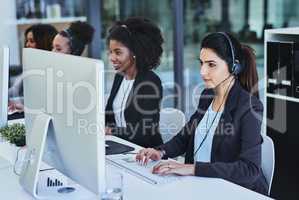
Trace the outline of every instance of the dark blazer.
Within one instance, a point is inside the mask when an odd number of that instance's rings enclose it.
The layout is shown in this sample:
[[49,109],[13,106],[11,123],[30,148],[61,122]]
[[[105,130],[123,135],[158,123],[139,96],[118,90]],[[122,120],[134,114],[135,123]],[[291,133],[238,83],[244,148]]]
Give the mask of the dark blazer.
[[[224,110],[221,117],[213,138],[211,154],[211,162],[207,163],[203,162],[195,162],[195,176],[222,178],[247,188],[266,195],[268,186],[261,170],[261,148],[262,138],[260,134],[263,109],[262,103],[256,97],[251,95],[241,87],[240,83],[236,80],[228,95]],[[202,92],[196,112],[191,117],[189,121],[181,131],[171,140],[158,148],[165,150],[167,157],[176,157],[186,152],[185,163],[194,163],[194,138],[195,130],[207,110],[213,99],[214,93],[212,89],[207,89]]]
[[118,91],[120,87],[122,81],[124,77],[120,74],[116,74],[114,80],[110,95],[106,107],[106,114],[105,116],[106,126],[112,127],[112,134],[139,145],[145,147],[152,147],[163,144],[162,139],[159,131],[160,109],[160,105],[162,97],[162,87],[160,78],[152,71],[145,72],[139,72],[136,77],[133,86],[126,103],[126,107],[124,113],[127,128],[116,127],[116,124],[113,109],[113,102]]

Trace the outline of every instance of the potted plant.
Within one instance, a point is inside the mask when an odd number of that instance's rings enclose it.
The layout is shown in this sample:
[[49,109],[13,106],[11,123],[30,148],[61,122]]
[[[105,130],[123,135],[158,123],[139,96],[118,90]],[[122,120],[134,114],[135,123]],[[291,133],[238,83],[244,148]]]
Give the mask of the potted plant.
[[25,128],[24,124],[16,123],[15,124],[9,125],[4,127],[0,129],[0,134],[2,138],[6,140],[12,144],[14,144],[18,147],[22,147],[26,145],[25,136]]

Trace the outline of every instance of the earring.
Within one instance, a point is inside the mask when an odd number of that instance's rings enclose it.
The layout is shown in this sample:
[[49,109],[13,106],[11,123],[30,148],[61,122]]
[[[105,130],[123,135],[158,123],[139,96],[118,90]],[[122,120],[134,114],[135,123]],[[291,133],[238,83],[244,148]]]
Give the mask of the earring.
[[133,57],[134,61],[136,58],[136,56],[134,54]]

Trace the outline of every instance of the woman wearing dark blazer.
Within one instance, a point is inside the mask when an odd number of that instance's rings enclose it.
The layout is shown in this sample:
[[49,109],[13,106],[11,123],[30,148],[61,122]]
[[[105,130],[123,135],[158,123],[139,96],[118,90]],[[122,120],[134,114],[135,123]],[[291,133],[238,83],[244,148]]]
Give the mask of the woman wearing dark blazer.
[[158,160],[162,158],[175,157],[185,153],[185,164],[169,161],[162,162],[153,168],[153,173],[164,174],[192,175],[206,177],[222,178],[247,188],[266,195],[268,186],[261,170],[261,148],[262,138],[260,134],[263,109],[262,103],[259,99],[257,84],[258,80],[255,59],[252,49],[247,46],[241,44],[233,37],[229,33],[219,32],[207,35],[203,40],[199,58],[201,63],[200,72],[206,88],[202,93],[199,101],[197,109],[183,129],[171,140],[165,144],[153,149],[150,148],[141,150],[135,158],[140,162],[148,162],[149,159]]
[[161,56],[163,51],[162,46],[163,40],[160,29],[147,19],[141,18],[129,18],[124,21],[118,21],[109,31],[109,35],[107,41],[109,48],[109,58],[114,67],[117,72],[115,76],[112,88],[106,107],[106,134],[111,134],[145,147],[152,147],[163,144],[159,130],[159,121],[160,105],[162,97],[162,87],[160,79],[152,70],[159,65]]

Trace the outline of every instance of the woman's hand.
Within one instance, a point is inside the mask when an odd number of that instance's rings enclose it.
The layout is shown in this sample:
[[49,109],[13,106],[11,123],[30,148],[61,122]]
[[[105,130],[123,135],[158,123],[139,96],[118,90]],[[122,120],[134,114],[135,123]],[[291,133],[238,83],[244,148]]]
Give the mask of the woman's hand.
[[105,127],[105,135],[112,135],[112,128],[110,127]]
[[9,100],[8,103],[8,112],[24,112],[24,106],[21,102],[17,102]]
[[157,160],[161,160],[161,151],[151,148],[147,148],[140,150],[136,156],[136,161],[142,164],[142,165],[146,165],[148,163],[149,159],[157,161]]
[[166,162],[161,162],[154,167],[153,169],[153,173],[155,174],[164,175],[173,174],[185,176],[192,175],[196,174],[195,173],[195,165],[193,164],[185,164],[179,163],[175,161],[164,161]]

